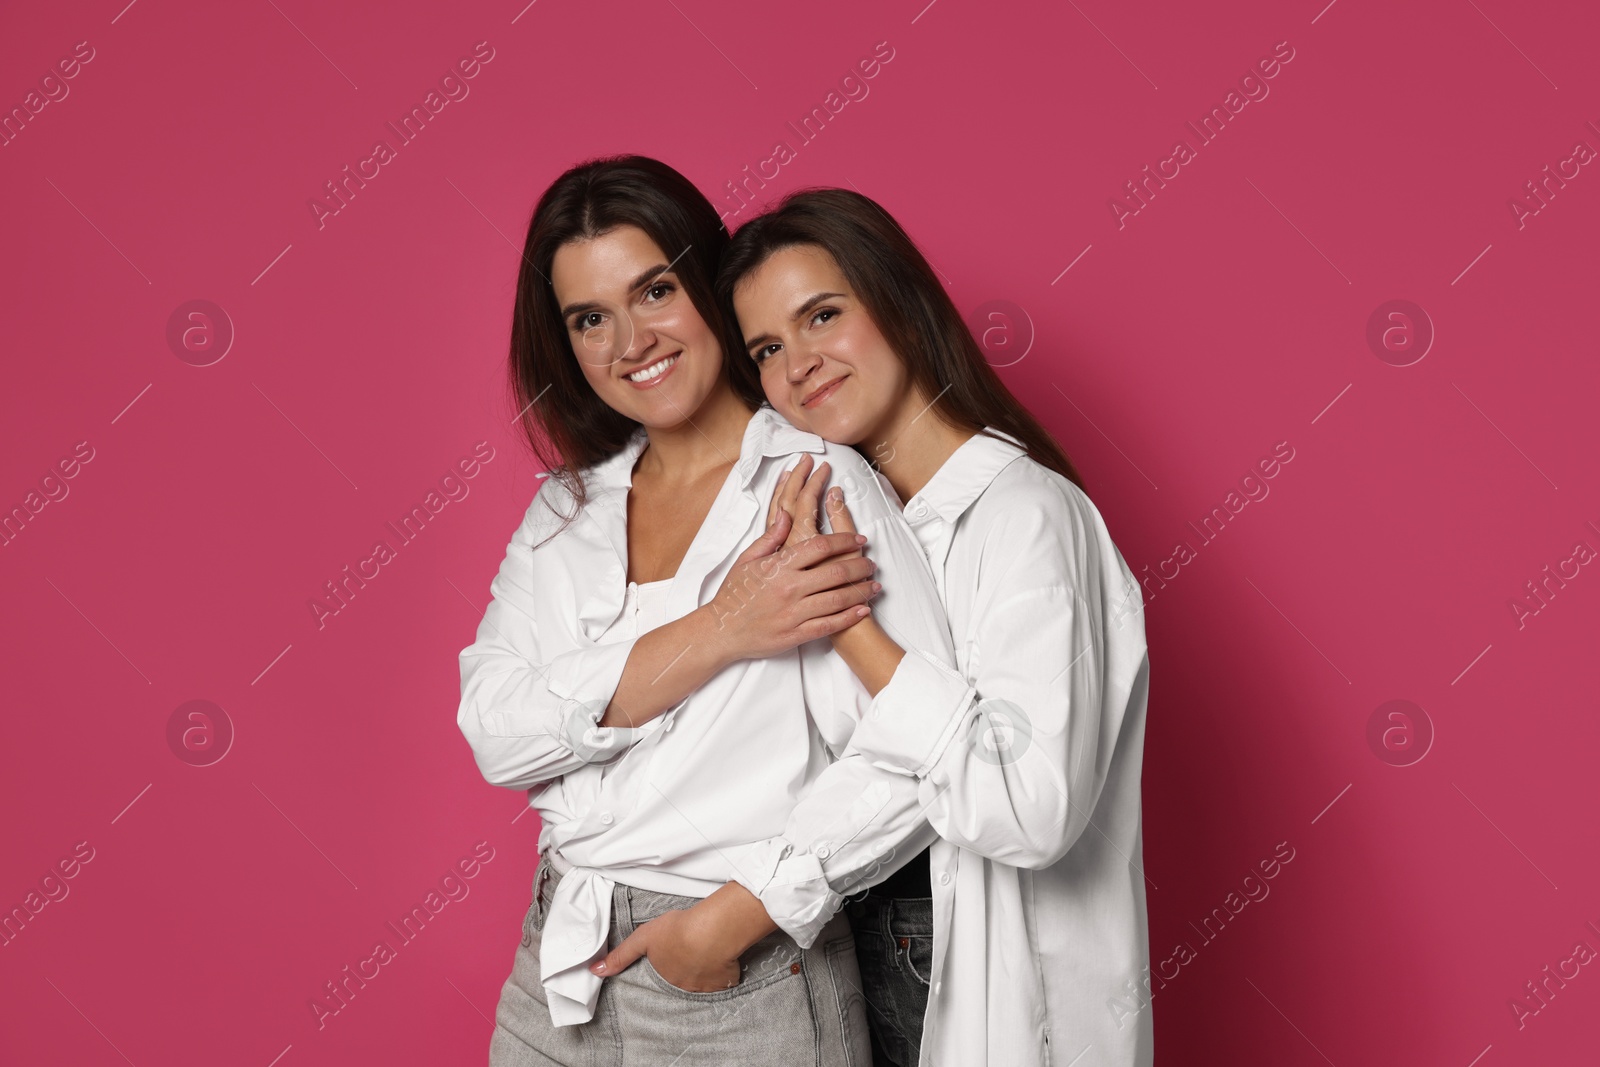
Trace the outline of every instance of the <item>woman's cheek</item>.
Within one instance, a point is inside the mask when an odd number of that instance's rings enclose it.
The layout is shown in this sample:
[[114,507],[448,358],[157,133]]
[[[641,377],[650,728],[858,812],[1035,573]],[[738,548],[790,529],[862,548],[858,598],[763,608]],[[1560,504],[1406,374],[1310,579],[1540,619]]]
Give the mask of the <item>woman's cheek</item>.
[[781,379],[773,380],[774,376],[763,373],[763,388],[769,402],[777,412],[798,429],[809,431],[809,427],[805,420],[803,411],[793,403],[791,390]]

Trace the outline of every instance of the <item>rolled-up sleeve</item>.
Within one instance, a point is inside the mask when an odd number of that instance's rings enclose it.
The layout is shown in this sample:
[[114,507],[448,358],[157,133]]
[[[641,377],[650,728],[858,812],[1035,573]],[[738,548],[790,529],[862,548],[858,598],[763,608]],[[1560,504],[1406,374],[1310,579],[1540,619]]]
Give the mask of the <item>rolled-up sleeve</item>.
[[851,740],[850,750],[883,769],[915,777],[925,776],[971,719],[968,713],[975,702],[976,691],[951,664],[919,647],[909,647],[888,683],[879,691]]
[[[578,551],[560,535],[534,549],[534,513],[543,504],[538,498],[513,536],[490,588],[492,598],[478,627],[475,641],[460,652],[461,696],[457,721],[487,782],[526,790],[590,763],[610,761],[641,737],[640,729],[604,727],[597,725],[617,688],[636,638],[595,645],[577,635],[574,622],[541,608],[536,597],[551,594],[534,588],[534,553],[571,554]],[[559,562],[581,569],[586,561],[576,558]]]

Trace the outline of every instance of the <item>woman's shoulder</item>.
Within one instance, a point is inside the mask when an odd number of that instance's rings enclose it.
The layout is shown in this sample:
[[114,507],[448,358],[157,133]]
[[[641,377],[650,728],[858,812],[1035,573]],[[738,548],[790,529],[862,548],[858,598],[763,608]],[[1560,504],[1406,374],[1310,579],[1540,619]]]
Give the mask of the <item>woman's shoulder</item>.
[[540,485],[525,511],[516,536],[525,540],[533,547],[542,548],[551,545],[564,545],[571,539],[570,535],[585,509],[596,506],[592,494],[581,508],[571,486],[571,480],[582,476],[582,472],[564,471],[558,468],[540,476]]
[[886,477],[852,446],[818,439],[822,441],[822,449],[814,458],[819,463],[826,460],[830,468],[828,487],[841,487],[859,527],[871,522],[892,518],[903,522],[903,503]]
[[868,515],[877,518],[887,511],[899,516],[901,504],[886,479],[852,446],[829,441],[819,435],[795,426],[769,405],[763,405],[753,417],[764,421],[763,455],[762,470],[752,484],[769,494],[783,471],[791,469],[809,454],[815,468],[825,461],[830,467],[828,485],[842,487],[853,513],[863,509],[857,518]]
[[988,549],[1011,555],[1032,550],[1059,551],[1064,547],[1070,555],[1081,559],[1092,552],[1091,546],[1111,543],[1102,515],[1087,494],[1065,476],[1024,454],[1002,468],[971,506],[968,519],[969,535],[979,539]]

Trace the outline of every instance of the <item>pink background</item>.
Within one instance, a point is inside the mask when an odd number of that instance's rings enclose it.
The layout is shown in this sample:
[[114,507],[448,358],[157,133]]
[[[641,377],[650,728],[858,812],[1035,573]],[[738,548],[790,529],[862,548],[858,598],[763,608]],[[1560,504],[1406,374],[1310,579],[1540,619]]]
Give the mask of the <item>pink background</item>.
[[[0,103],[10,110],[83,39],[95,55],[0,153],[7,306],[0,507],[9,512],[45,484],[67,488],[0,549],[0,597],[8,607],[0,908],[20,907],[80,841],[93,856],[0,950],[0,1059],[9,1064],[480,1064],[529,898],[536,828],[519,795],[484,784],[456,727],[459,650],[471,641],[496,565],[539,481],[512,433],[502,371],[518,251],[535,197],[563,168],[595,154],[638,150],[676,165],[732,213],[723,185],[788,141],[795,153],[760,198],[810,184],[851,185],[883,202],[925,248],[963,311],[1007,300],[1010,319],[983,320],[1000,373],[1069,448],[1133,571],[1152,575],[1187,540],[1194,557],[1146,591],[1153,672],[1143,797],[1153,965],[1189,949],[1153,1000],[1159,1063],[1550,1065],[1594,1056],[1600,967],[1584,966],[1519,1023],[1511,998],[1600,937],[1595,705],[1600,576],[1588,565],[1518,618],[1511,604],[1547,567],[1600,547],[1593,321],[1600,167],[1586,165],[1520,226],[1508,202],[1581,141],[1600,149],[1600,74],[1590,5],[1279,3],[995,5],[956,0],[767,6],[703,0],[619,3],[161,5],[110,3],[11,10],[0,33]],[[308,204],[482,40],[494,51],[455,100],[321,228]],[[320,628],[309,605],[484,440],[493,456],[413,542]],[[1437,334],[1424,359],[1394,367],[1367,345],[1368,316],[1394,298],[1420,304]],[[194,367],[168,346],[168,319],[197,298],[220,306],[237,335],[221,361]],[[224,759],[195,767],[168,740],[169,721],[191,699],[217,704],[235,734]],[[1295,57],[1203,148],[1189,128],[1283,40]],[[882,41],[894,55],[810,144],[789,129]],[[1182,137],[1198,154],[1120,228],[1108,201]],[[1211,544],[1192,530],[1281,441],[1294,455]],[[388,929],[481,843],[491,857],[409,944]],[[1420,705],[1435,735],[1422,760],[1403,767],[1407,734],[1370,745],[1368,719],[1395,699]],[[310,1001],[383,938],[397,956],[320,1027]],[[1202,923],[1282,841],[1295,856],[1212,940]],[[84,440],[94,455],[61,483],[47,477]]]

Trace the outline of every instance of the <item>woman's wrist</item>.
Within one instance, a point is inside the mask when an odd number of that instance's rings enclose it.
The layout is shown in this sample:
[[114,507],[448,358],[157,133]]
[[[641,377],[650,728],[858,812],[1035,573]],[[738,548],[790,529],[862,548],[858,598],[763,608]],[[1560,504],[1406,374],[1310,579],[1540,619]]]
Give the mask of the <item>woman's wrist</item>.
[[871,696],[876,696],[879,691],[888,684],[905,653],[904,649],[887,634],[870,614],[860,622],[832,636],[833,647],[861,682]]
[[702,647],[714,664],[713,674],[731,664],[751,657],[738,646],[739,630],[734,612],[726,611],[716,598],[683,617],[682,621],[688,629],[691,640]]
[[765,936],[780,928],[771,918],[761,901],[739,882],[728,882],[703,900],[697,907],[707,912],[709,932],[716,942],[715,950],[732,958],[737,958]]

